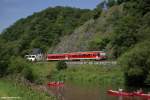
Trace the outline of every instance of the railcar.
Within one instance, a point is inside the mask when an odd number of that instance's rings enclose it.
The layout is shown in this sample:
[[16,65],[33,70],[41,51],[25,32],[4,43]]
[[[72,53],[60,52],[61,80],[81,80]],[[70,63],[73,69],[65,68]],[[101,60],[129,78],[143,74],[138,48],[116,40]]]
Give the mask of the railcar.
[[80,60],[91,59],[100,60],[108,58],[106,57],[106,53],[102,51],[91,51],[89,52],[74,52],[70,53],[56,54],[49,54],[47,55],[47,59],[48,61],[59,60]]

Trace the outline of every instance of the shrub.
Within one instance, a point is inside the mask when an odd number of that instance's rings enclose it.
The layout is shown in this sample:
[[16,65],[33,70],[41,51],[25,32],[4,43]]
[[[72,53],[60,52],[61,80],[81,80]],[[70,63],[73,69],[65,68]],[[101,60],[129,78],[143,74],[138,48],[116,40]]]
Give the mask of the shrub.
[[141,44],[136,45],[136,47],[132,49],[128,52],[123,55],[119,60],[120,65],[123,67],[124,71],[125,79],[127,84],[134,85],[143,85],[147,79],[147,81],[150,80],[146,78],[150,78],[148,76],[150,69],[150,49],[149,51],[150,46],[150,42],[142,42],[144,43],[139,43]]
[[34,76],[32,71],[30,67],[24,67],[24,68],[21,73],[24,78],[32,82],[34,80]]
[[32,70],[30,67],[30,65],[27,61],[26,63],[26,60],[20,57],[12,57],[10,61],[9,68],[9,73],[12,73],[17,74],[17,73],[21,74],[21,76],[30,81],[33,81],[34,78]]
[[66,65],[65,61],[59,61],[57,64],[56,68],[58,71],[62,70],[67,69],[67,63]]
[[24,68],[29,66],[29,65],[26,61],[26,60],[20,57],[12,57],[10,60],[9,68],[9,72],[12,73],[20,73]]
[[2,61],[0,61],[0,77],[5,76],[3,75],[7,74],[8,64],[8,62]]

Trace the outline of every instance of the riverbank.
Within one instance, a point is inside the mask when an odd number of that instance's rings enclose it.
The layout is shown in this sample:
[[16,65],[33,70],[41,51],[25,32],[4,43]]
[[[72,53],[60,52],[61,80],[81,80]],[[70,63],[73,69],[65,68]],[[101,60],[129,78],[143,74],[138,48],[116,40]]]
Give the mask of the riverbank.
[[74,83],[79,84],[83,84],[88,85],[86,84],[102,85],[106,84],[123,85],[124,83],[124,78],[123,73],[121,67],[119,67],[116,65],[102,65],[84,64],[70,64],[72,65],[68,64],[68,68],[65,70],[58,71],[56,68],[57,62],[48,62],[44,63],[40,62],[42,63],[35,63],[31,66],[35,79],[35,83],[40,84],[46,84],[46,82],[51,81],[65,81]]
[[31,88],[33,87],[23,85],[23,84],[15,82],[15,81],[8,80],[4,79],[0,79],[0,99],[6,98],[7,99],[11,99],[11,98],[23,100],[56,100],[55,97],[51,96],[50,95],[43,92],[37,91],[33,89]]
[[[101,86],[107,85],[111,86],[110,85],[114,86],[118,85],[122,86],[124,83],[124,79],[123,74],[120,67],[114,66],[108,65],[110,66],[104,65],[91,65],[87,64],[79,65],[68,65],[68,68],[64,70],[58,71],[56,68],[57,62],[45,62],[47,63],[42,62],[40,63],[33,63],[29,66],[31,67],[34,78],[34,81],[30,84],[32,85],[24,85],[25,82],[21,81],[20,82],[16,81],[10,81],[16,77],[12,75],[5,79],[0,79],[0,92],[1,96],[10,97],[20,97],[24,99],[22,100],[34,100],[32,99],[39,100],[55,100],[55,99],[52,95],[51,97],[51,93],[47,93],[50,91],[46,91],[44,92],[39,89],[39,87],[48,85],[47,84],[47,82],[54,81],[63,81],[66,83],[70,83],[87,87],[88,86],[102,85]],[[31,83],[26,83],[29,84]]]
[[109,86],[109,84],[120,85],[124,84],[124,79],[123,74],[120,67],[116,66],[95,65],[83,64],[85,65],[68,65],[68,68],[66,70],[58,71],[56,69],[52,71],[52,73],[50,75],[51,80],[60,81],[67,81],[79,84],[92,85],[94,84],[95,85],[104,85],[108,84]]

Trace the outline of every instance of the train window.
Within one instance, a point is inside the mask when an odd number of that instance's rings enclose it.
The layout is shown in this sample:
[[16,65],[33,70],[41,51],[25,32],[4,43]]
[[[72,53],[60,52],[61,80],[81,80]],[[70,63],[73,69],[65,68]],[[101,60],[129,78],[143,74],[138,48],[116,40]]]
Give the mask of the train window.
[[84,58],[86,55],[87,54],[83,54]]
[[34,58],[36,56],[31,56],[31,58]]
[[93,56],[96,56],[98,54],[93,54]]
[[105,53],[101,53],[102,57],[103,56],[107,55]]

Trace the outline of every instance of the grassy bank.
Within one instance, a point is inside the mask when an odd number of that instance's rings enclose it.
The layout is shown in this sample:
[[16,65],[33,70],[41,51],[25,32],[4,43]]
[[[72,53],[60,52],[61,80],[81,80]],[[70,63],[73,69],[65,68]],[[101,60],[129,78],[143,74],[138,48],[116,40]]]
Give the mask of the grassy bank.
[[[108,84],[120,85],[124,83],[123,73],[122,72],[120,67],[115,66],[111,66],[93,65],[68,65],[68,68],[65,70],[58,71],[56,70],[56,66],[57,62],[48,62],[44,63],[34,63],[29,66],[31,67],[34,77],[34,83],[38,84],[39,83],[45,85],[46,85],[48,81],[61,81],[72,82],[72,83],[81,85],[82,83],[84,86],[91,85],[99,85],[103,86]],[[31,89],[31,87],[30,86],[26,86],[10,81],[2,79],[0,79],[0,96],[3,97],[8,97],[6,96],[13,97],[21,97],[21,100],[54,100],[54,98],[45,93]]]
[[52,80],[56,80],[60,81],[60,80],[73,82],[79,84],[96,84],[100,85],[109,84],[123,84],[124,82],[123,74],[120,67],[110,66],[94,65],[70,65],[69,64],[68,69],[60,71],[55,70],[55,72],[54,70],[52,74],[51,72],[51,78]]
[[3,97],[21,97],[18,99],[23,100],[55,100],[55,98],[51,96],[50,96],[47,94],[38,92],[33,90],[29,87],[22,85],[19,84],[12,81],[4,80],[5,79],[0,79],[0,99]]
[[48,81],[48,78],[47,77],[51,74],[49,73],[53,73],[51,72],[55,69],[56,63],[57,62],[39,62],[31,64],[31,66],[30,66],[32,70],[35,80],[35,83],[40,84],[42,84]]
[[31,65],[32,70],[35,77],[35,83],[38,83],[45,84],[49,81],[67,81],[79,84],[102,84],[124,84],[124,77],[121,68],[117,66],[113,65],[94,65],[87,64],[81,65],[68,65],[68,68],[65,70],[58,71],[56,68],[56,66],[57,62],[47,62],[45,63],[35,63]]
[[81,65],[68,65],[68,68],[65,70],[57,71],[56,67],[56,63],[58,62],[49,62],[45,63],[36,63],[31,66],[32,69],[35,77],[36,77],[35,81],[38,83],[39,82],[44,83],[48,81],[67,81],[79,84],[113,84],[122,84],[124,83],[124,79],[123,74],[120,67],[116,66],[110,66],[104,65],[106,66],[100,65],[91,65],[87,64]]

